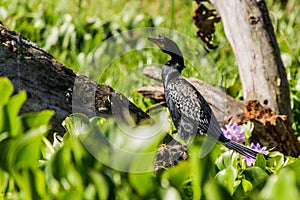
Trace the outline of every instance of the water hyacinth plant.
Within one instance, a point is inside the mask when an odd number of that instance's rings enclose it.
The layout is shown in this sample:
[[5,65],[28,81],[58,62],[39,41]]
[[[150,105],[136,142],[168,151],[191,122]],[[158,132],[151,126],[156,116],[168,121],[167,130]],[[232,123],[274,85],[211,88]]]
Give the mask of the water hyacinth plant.
[[[262,147],[259,143],[253,144],[255,143],[251,143],[250,146],[251,149],[256,150],[256,151],[261,153],[265,155],[267,154],[267,147],[263,146]],[[248,158],[243,156],[243,159],[247,160],[246,161],[247,167],[249,167],[253,166],[253,165],[255,161],[255,159]]]
[[[227,138],[238,143],[244,143],[246,138],[245,133],[244,127],[233,122],[229,122],[229,123],[225,125],[225,129],[221,128],[223,133],[225,136]],[[263,146],[262,147],[259,143],[253,144],[255,143],[251,143],[250,146],[250,148],[259,152],[266,155],[267,153],[267,147]],[[248,167],[251,167],[255,161],[255,159],[247,158],[243,156],[243,159],[246,160],[246,163]]]
[[225,129],[221,128],[223,133],[225,136],[227,138],[238,143],[243,143],[245,140],[245,132],[242,126],[237,124],[233,122],[229,122],[229,123],[225,125]]

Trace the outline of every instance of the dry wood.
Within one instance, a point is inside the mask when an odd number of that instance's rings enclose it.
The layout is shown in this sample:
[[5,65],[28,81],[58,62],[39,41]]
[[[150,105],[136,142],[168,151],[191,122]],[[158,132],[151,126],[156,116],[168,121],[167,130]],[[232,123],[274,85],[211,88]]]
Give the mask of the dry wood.
[[254,129],[252,133],[252,137],[250,138],[250,142],[259,143],[262,145],[266,146],[270,149],[276,150],[281,152],[285,155],[296,157],[300,156],[300,145],[295,134],[294,133],[285,115],[279,115],[272,111],[269,107],[263,106],[257,101],[249,101],[244,108],[245,118],[236,122],[241,124],[246,122],[250,120],[254,123]]
[[150,118],[147,114],[137,107],[124,96],[107,85],[103,84],[99,84],[74,71],[55,60],[50,54],[44,51],[36,45],[28,40],[18,33],[7,29],[7,28],[0,24],[0,76],[5,76],[9,78],[15,87],[15,93],[21,90],[27,90],[27,100],[21,110],[21,113],[50,109],[55,111],[55,115],[51,121],[53,131],[61,133],[64,133],[64,129],[61,125],[62,121],[71,113],[78,112],[86,114],[90,117],[95,116],[107,117],[112,116],[124,120],[129,123],[131,120],[129,115],[133,117],[133,121],[137,123]]

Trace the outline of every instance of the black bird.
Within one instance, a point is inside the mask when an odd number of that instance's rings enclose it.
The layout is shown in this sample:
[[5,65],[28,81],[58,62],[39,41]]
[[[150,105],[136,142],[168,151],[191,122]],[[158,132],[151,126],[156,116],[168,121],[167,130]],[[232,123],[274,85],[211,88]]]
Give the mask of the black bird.
[[148,38],[149,41],[155,44],[165,53],[171,56],[171,59],[163,66],[162,73],[162,80],[165,92],[166,103],[178,133],[179,137],[187,143],[191,142],[194,137],[198,134],[205,134],[214,139],[224,144],[228,148],[236,151],[246,157],[249,158],[255,159],[258,152],[255,151],[243,145],[230,140],[224,136],[212,111],[209,105],[197,89],[192,85],[181,75],[181,71],[185,68],[183,56],[181,51],[175,42],[163,36],[160,35],[156,38]]

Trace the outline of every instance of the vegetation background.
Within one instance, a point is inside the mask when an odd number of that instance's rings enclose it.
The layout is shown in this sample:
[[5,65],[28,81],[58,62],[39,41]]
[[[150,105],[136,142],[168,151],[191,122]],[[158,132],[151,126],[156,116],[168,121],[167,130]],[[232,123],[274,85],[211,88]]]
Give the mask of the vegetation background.
[[[170,169],[158,174],[152,172],[135,174],[118,171],[104,165],[88,153],[76,134],[76,122],[79,118],[87,124],[93,124],[93,119],[87,119],[83,116],[73,116],[65,120],[66,130],[63,144],[54,145],[45,139],[53,111],[45,111],[18,116],[18,110],[26,99],[26,91],[11,97],[13,89],[9,81],[1,78],[0,92],[2,96],[0,103],[0,198],[14,199],[106,199],[115,197],[119,199],[198,199],[202,198],[211,199],[300,199],[300,159],[289,158],[275,152],[270,159],[259,158],[253,167],[247,168],[238,155],[215,148],[210,155],[203,159],[198,158],[200,140],[189,148],[191,158]],[[128,30],[147,27],[166,28],[180,32],[201,43],[196,36],[196,28],[191,21],[196,2],[189,0],[177,1],[173,0],[165,1],[112,0],[108,1],[94,0],[55,0],[51,1],[27,0],[18,0],[14,1],[2,0],[0,7],[0,19],[5,26],[19,32],[51,54],[59,61],[76,70],[89,63],[89,58],[96,48],[106,39]],[[300,36],[300,3],[296,0],[283,1],[266,0],[286,69],[290,88],[294,122],[293,127],[296,134],[300,135]],[[226,40],[221,24],[218,24],[216,34],[218,49],[208,53],[221,75],[221,80],[207,74],[203,78],[193,66],[184,71],[184,75],[211,81],[216,86],[224,88],[227,93],[238,99],[242,98],[242,90],[234,57],[229,44]],[[141,71],[145,63],[164,63],[167,57],[150,49],[140,52],[131,52],[115,60],[107,70],[103,72],[99,82],[104,82],[121,91],[123,90],[119,81],[123,74],[142,86],[150,81],[141,77],[141,73],[126,73]],[[129,97],[140,107],[144,109],[155,102],[143,98],[133,90]],[[118,130],[111,128],[114,122],[109,120],[104,123],[106,134],[118,135]],[[92,130],[87,128],[82,131],[88,132]]]

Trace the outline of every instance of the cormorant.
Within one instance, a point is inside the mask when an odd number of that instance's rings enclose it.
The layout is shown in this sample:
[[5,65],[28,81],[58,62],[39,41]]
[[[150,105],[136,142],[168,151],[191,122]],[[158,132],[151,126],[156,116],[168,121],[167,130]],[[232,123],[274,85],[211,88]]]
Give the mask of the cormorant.
[[246,157],[249,158],[255,159],[258,153],[250,148],[230,140],[224,136],[219,126],[215,116],[207,102],[197,89],[192,85],[181,75],[181,71],[185,68],[183,56],[181,51],[175,42],[161,35],[156,38],[148,38],[149,41],[155,44],[165,53],[171,56],[171,60],[167,61],[162,70],[162,78],[165,94],[166,103],[178,133],[179,137],[187,143],[191,142],[194,137],[198,134],[205,134],[214,139],[224,144],[228,148],[236,151]]

